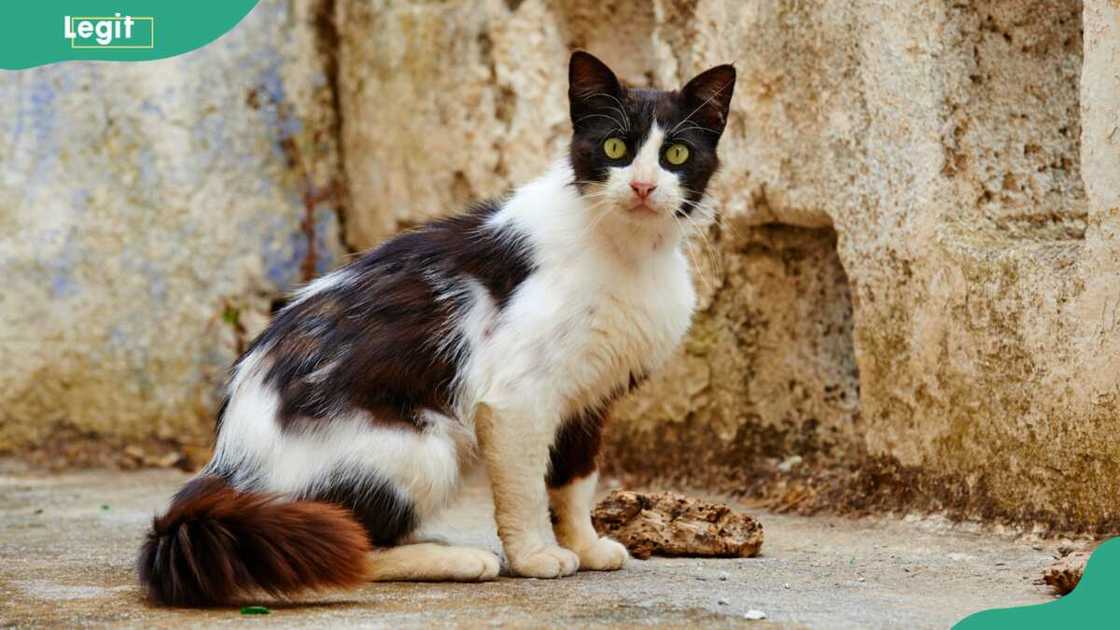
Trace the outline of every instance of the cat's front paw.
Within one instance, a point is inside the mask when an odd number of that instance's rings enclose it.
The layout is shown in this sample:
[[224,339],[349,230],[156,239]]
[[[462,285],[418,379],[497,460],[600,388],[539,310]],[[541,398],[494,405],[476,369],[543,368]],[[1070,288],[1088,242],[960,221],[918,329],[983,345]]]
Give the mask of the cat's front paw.
[[525,577],[544,578],[556,578],[574,574],[580,568],[580,558],[570,550],[551,545],[524,552],[510,555],[510,567],[515,574]]
[[601,537],[591,544],[576,550],[580,563],[580,570],[609,571],[621,569],[630,557],[627,548],[620,543],[607,537]]

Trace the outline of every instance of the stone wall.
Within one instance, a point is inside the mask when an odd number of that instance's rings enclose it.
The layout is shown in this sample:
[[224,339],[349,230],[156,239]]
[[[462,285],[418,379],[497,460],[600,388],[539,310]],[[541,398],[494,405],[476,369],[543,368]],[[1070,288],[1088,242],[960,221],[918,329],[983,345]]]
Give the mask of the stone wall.
[[48,463],[113,461],[172,462],[183,445],[203,447],[208,443],[218,387],[244,339],[267,318],[270,299],[305,277],[335,267],[343,251],[331,182],[339,170],[333,96],[316,43],[315,7],[272,2],[260,4],[233,32],[199,51],[168,60],[142,63],[71,62],[0,75],[0,275],[5,285],[0,295],[0,451],[33,451]]
[[[0,265],[29,280],[0,309],[5,323],[35,321],[18,340],[1,339],[0,402],[5,413],[0,444],[12,450],[72,427],[96,438],[197,435],[222,364],[260,321],[269,298],[299,279],[307,244],[306,208],[315,216],[316,266],[331,266],[343,247],[363,249],[402,229],[525,182],[562,152],[568,134],[565,59],[571,47],[590,48],[636,85],[675,85],[712,64],[734,61],[740,73],[732,114],[721,148],[724,168],[711,189],[721,211],[720,225],[690,245],[703,307],[676,362],[620,406],[609,432],[609,462],[615,472],[662,475],[767,496],[784,508],[937,509],[994,519],[1038,520],[1063,528],[1116,529],[1120,514],[1120,313],[1120,9],[1110,0],[1012,0],[965,3],[870,0],[827,2],[473,0],[461,2],[337,0],[263,4],[234,33],[203,51],[170,61],[122,66],[63,65],[0,78],[6,112],[0,138],[23,137],[29,157],[3,161],[3,220],[20,229]],[[16,121],[39,109],[32,84],[54,82],[49,94],[97,74],[141,83],[134,91],[106,99],[94,91],[21,137]],[[44,244],[47,223],[59,230],[86,224],[148,245],[136,258],[153,264],[177,298],[155,298],[141,268],[130,273],[115,242],[78,229],[79,243]],[[169,180],[129,188],[153,198],[120,203],[98,196],[94,214],[82,212],[83,180],[136,181],[177,169],[195,174],[191,186]],[[111,169],[84,166],[116,155],[97,141],[131,134],[164,150],[158,169],[113,159]],[[48,293],[58,262],[107,273],[82,277],[61,308]],[[146,99],[174,109],[180,141],[168,141],[142,105]],[[77,133],[87,154],[73,162],[40,137],[72,138]],[[222,152],[215,169],[201,157],[207,142],[236,145],[245,158]],[[202,65],[221,68],[230,85],[214,85],[189,71]],[[157,97],[164,89],[180,90],[172,105]],[[113,341],[114,326],[128,333],[126,342]]]

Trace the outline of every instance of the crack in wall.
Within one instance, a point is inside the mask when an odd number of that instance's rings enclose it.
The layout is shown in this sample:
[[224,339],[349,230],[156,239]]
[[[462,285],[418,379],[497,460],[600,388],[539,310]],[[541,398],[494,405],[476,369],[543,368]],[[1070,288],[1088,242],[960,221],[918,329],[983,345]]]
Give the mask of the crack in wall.
[[339,240],[348,253],[355,253],[358,249],[353,246],[348,236],[347,222],[351,201],[347,168],[343,109],[341,105],[339,83],[341,46],[338,26],[339,12],[337,0],[318,0],[312,11],[313,20],[312,25],[316,51],[323,69],[331,114],[328,131],[332,138],[336,157],[336,172],[332,177],[330,197],[334,202],[339,228]]

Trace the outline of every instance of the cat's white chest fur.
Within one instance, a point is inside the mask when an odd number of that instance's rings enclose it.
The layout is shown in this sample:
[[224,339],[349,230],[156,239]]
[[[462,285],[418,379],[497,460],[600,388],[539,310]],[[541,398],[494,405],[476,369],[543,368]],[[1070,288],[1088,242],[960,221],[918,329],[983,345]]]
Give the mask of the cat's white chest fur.
[[572,415],[623,391],[634,377],[640,379],[666,361],[687,330],[696,301],[686,262],[677,243],[656,232],[645,233],[617,217],[614,223],[576,214],[590,211],[563,181],[565,173],[545,177],[519,192],[497,218],[513,222],[532,237],[536,267],[501,311],[483,299],[468,319],[471,359],[468,374],[473,401],[514,409],[524,414]]

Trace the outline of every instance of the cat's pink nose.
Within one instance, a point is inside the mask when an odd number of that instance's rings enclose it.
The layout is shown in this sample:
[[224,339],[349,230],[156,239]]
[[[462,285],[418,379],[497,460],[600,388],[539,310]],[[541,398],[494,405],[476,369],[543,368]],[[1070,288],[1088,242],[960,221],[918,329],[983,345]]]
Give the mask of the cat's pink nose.
[[657,185],[647,182],[634,181],[630,182],[630,186],[636,195],[641,199],[646,199],[655,189]]

